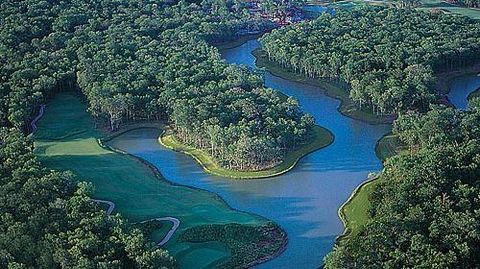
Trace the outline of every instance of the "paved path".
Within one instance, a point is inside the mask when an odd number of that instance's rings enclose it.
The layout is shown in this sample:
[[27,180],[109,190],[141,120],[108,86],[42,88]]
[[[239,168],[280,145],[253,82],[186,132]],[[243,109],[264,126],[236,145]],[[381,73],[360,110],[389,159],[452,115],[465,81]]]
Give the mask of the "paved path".
[[[152,221],[169,221],[173,223],[173,226],[159,243],[157,243],[158,246],[162,246],[166,244],[171,238],[180,225],[180,221],[176,218],[172,217],[163,217],[159,218],[155,218],[139,222],[142,223],[146,223]],[[106,210],[107,215],[112,215],[111,214],[115,208],[115,204],[111,201],[95,199],[91,200],[97,203],[103,203],[108,205],[110,207]]]
[[31,128],[33,134],[37,129],[37,125],[36,124],[41,117],[42,117],[44,113],[45,106],[43,103],[40,107],[40,109],[38,115],[33,119],[31,123]]
[[113,202],[105,200],[94,199],[90,199],[93,201],[97,203],[103,203],[108,205],[109,207],[106,212],[107,215],[111,215],[111,214],[113,211],[115,207],[115,204]]
[[164,217],[160,218],[156,218],[140,222],[140,223],[144,223],[156,220],[157,221],[169,221],[173,223],[173,225],[172,227],[165,236],[159,243],[157,243],[158,246],[162,246],[168,242],[178,228],[180,224],[180,222],[177,218],[169,217]]

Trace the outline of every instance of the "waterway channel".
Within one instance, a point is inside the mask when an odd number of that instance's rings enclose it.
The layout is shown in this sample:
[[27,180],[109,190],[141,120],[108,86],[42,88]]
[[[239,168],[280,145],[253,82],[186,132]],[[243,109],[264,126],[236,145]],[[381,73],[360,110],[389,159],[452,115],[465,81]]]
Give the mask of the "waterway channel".
[[[349,118],[338,112],[339,101],[326,96],[322,89],[283,79],[264,72],[264,78],[266,86],[280,91],[297,99],[303,110],[314,116],[316,123],[329,129],[335,136],[334,143],[303,158],[293,170],[283,175],[273,178],[257,180],[235,180],[218,177],[205,173],[199,165],[189,156],[166,149],[157,142],[158,131],[136,130],[125,134],[114,140],[114,146],[146,160],[156,166],[169,181],[208,190],[217,193],[233,208],[258,214],[274,221],[283,227],[288,235],[289,242],[286,251],[278,257],[257,267],[260,268],[292,268],[293,263],[295,268],[317,268],[322,264],[324,256],[331,251],[337,236],[343,232],[344,227],[338,216],[337,211],[359,184],[366,179],[369,173],[380,171],[383,166],[375,154],[375,143],[391,129],[390,125],[373,125]],[[222,56],[228,62],[234,64],[243,64],[255,70],[255,59],[251,53],[260,46],[257,40],[251,40],[241,46],[223,51]],[[466,98],[465,94],[451,95],[452,104]]]

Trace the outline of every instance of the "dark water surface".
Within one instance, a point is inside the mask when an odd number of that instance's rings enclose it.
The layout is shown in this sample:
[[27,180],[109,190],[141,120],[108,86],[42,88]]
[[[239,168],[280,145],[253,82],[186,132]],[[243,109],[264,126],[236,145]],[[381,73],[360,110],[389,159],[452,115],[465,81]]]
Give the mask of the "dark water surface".
[[470,93],[480,88],[480,75],[476,76],[471,75],[469,76],[464,76],[453,79],[449,84],[450,90],[448,97],[450,101],[456,108],[461,109],[468,109],[468,97]]
[[[367,178],[368,173],[381,170],[381,162],[375,157],[374,148],[377,140],[391,129],[386,125],[370,125],[345,117],[338,112],[339,101],[325,96],[321,89],[278,78],[266,73],[265,78],[266,86],[279,90],[298,99],[303,109],[314,116],[318,124],[327,128],[335,134],[335,142],[328,147],[307,156],[300,161],[296,168],[284,175],[269,179],[259,180],[232,180],[206,174],[194,160],[186,155],[163,148],[158,142],[153,132],[145,132],[142,138],[118,145],[122,149],[145,159],[158,167],[165,177],[174,182],[209,190],[217,193],[227,201],[234,208],[262,215],[281,225],[289,235],[288,249],[279,257],[258,267],[261,268],[293,268],[315,268],[321,265],[323,258],[332,248],[335,238],[343,232],[343,226],[337,214],[338,209],[356,187]],[[229,63],[244,64],[254,68],[254,59],[251,53],[258,45],[257,41],[250,41],[239,47],[224,51],[223,56]]]
[[[125,140],[115,146],[147,160],[157,167],[167,179],[177,183],[197,187],[218,193],[222,197],[234,208],[262,215],[281,225],[288,232],[289,243],[285,252],[277,258],[261,265],[257,268],[316,268],[321,265],[324,257],[333,247],[335,238],[342,233],[344,228],[337,214],[339,208],[359,184],[366,179],[369,173],[381,170],[382,164],[377,158],[374,151],[376,142],[391,129],[389,125],[370,125],[344,116],[337,111],[339,101],[325,96],[321,89],[282,79],[265,72],[265,84],[299,100],[303,109],[314,116],[318,124],[327,128],[336,136],[333,144],[303,158],[293,170],[284,175],[269,179],[257,180],[232,180],[206,174],[194,160],[186,155],[166,149],[157,142],[156,132],[136,130],[135,139],[128,139],[129,133],[125,134]],[[239,47],[224,51],[222,54],[228,63],[243,64],[255,69],[252,51],[260,45],[254,39]]]

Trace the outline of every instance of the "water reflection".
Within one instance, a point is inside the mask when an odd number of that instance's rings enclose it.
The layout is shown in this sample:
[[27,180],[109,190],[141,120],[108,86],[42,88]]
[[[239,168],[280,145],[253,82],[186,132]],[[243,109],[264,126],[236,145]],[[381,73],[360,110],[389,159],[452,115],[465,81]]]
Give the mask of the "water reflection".
[[[324,256],[332,249],[335,237],[343,232],[343,226],[337,214],[338,209],[356,187],[367,177],[369,172],[381,170],[381,162],[375,157],[374,149],[376,141],[391,128],[385,125],[369,125],[343,116],[337,110],[339,101],[325,96],[321,90],[317,88],[285,80],[266,73],[265,78],[266,86],[279,90],[298,99],[303,109],[314,116],[317,123],[331,130],[336,137],[333,144],[302,159],[294,170],[286,174],[271,179],[257,180],[232,180],[206,174],[193,159],[185,155],[165,149],[157,143],[158,132],[146,129],[127,133],[118,140],[115,146],[145,159],[158,167],[164,176],[173,182],[197,187],[218,193],[222,197],[234,208],[262,215],[278,223],[287,231],[289,238],[288,249],[279,257],[258,267],[261,268],[290,268],[295,260],[295,268],[315,268],[321,265]],[[250,52],[259,46],[257,41],[250,41],[240,47],[223,52],[224,57],[229,63],[243,64],[254,68],[254,58]]]

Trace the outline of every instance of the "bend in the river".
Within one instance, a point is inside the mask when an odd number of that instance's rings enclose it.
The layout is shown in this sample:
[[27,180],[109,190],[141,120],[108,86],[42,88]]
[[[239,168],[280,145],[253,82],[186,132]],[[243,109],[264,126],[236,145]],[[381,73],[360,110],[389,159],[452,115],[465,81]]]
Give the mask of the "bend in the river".
[[[324,95],[323,91],[319,88],[290,81],[276,77],[265,71],[265,85],[297,98],[303,109],[314,116],[318,124],[327,128],[333,132],[336,138],[333,144],[302,159],[291,172],[271,179],[244,181],[227,179],[208,174],[189,156],[166,149],[157,142],[158,132],[146,129],[129,132],[112,141],[114,146],[144,159],[148,161],[160,169],[165,177],[174,182],[208,190],[219,194],[234,208],[259,214],[276,222],[284,228],[288,234],[289,240],[288,248],[278,258],[258,266],[258,268],[290,268],[293,260],[296,268],[316,268],[322,264],[324,256],[332,249],[336,237],[343,232],[344,227],[337,214],[337,210],[347,199],[355,188],[366,179],[369,173],[381,170],[382,165],[374,153],[375,143],[392,128],[388,125],[372,125],[349,118],[338,112],[339,101]],[[257,40],[252,40],[238,47],[223,51],[222,56],[231,64],[243,64],[255,69],[255,59],[251,52],[260,46]],[[452,103],[459,100],[451,99]]]
[[[285,229],[289,237],[288,248],[281,256],[257,267],[262,268],[287,268],[292,260],[296,260],[296,268],[314,268],[322,264],[323,257],[332,249],[336,236],[342,233],[344,227],[337,214],[338,209],[356,187],[367,178],[369,172],[381,170],[381,162],[376,158],[374,150],[376,141],[391,129],[388,125],[371,125],[348,118],[338,112],[339,101],[325,96],[322,89],[289,81],[265,73],[265,84],[299,100],[303,109],[314,116],[318,124],[332,131],[336,138],[333,144],[328,147],[307,156],[300,161],[297,167],[287,174],[269,180],[235,181],[210,175],[203,172],[200,166],[190,157],[167,149],[158,144],[155,132],[140,130],[127,133],[113,141],[114,146],[147,160],[159,168],[164,176],[174,182],[206,189],[220,194],[232,207],[262,215],[276,222]],[[259,46],[257,40],[252,40],[239,47],[224,51],[223,56],[229,63],[242,64],[255,68],[252,51]]]

